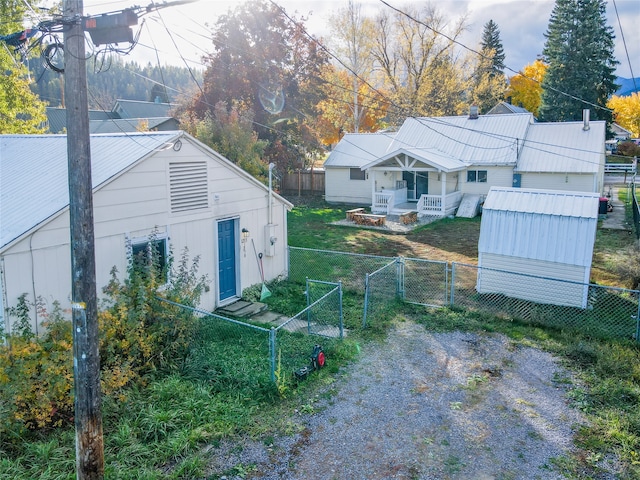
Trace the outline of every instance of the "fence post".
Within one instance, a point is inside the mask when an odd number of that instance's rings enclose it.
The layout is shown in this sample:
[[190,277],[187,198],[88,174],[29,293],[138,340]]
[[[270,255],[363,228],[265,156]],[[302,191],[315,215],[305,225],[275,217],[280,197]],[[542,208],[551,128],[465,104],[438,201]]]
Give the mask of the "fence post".
[[271,381],[274,382],[276,381],[275,373],[276,367],[277,369],[276,362],[276,332],[275,327],[271,327],[269,335],[270,356],[271,372]]
[[639,301],[638,310],[636,314],[636,332],[635,336],[636,342],[640,343],[640,303]]
[[451,264],[451,279],[450,296],[450,300],[449,304],[451,307],[454,306],[455,302],[455,297],[454,293],[455,289],[455,262]]
[[364,306],[363,317],[362,328],[366,328],[367,315],[369,298],[369,273],[365,273],[365,289]]
[[305,292],[307,301],[306,309],[307,323],[307,333],[311,335],[311,311],[308,307],[310,306],[311,302],[311,295],[310,290],[309,279],[307,276],[305,280],[306,284],[306,288]]
[[343,337],[344,330],[343,319],[343,310],[342,306],[343,302],[342,281],[338,282],[339,305],[339,324],[340,338],[342,341]]
[[396,297],[401,297],[404,301],[405,297],[404,278],[404,273],[405,261],[404,257],[401,256],[396,258]]

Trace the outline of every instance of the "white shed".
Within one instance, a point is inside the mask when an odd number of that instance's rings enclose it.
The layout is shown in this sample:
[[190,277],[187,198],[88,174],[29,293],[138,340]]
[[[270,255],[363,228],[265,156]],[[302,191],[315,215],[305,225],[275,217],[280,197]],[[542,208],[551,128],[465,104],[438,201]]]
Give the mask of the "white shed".
[[479,267],[476,290],[480,293],[499,293],[507,296],[542,303],[586,308],[587,293],[598,218],[599,198],[598,193],[491,187],[483,207],[479,243]]
[[[96,261],[96,286],[99,294],[109,281],[111,268],[116,267],[120,276],[126,274],[127,254],[148,244],[152,232],[159,248],[179,256],[187,246],[190,258],[200,257],[198,275],[207,275],[212,285],[201,301],[201,307],[210,310],[235,301],[246,287],[262,282],[257,254],[263,253],[264,275],[267,281],[287,273],[287,213],[293,206],[240,168],[186,133],[174,131],[118,134],[96,134],[91,136],[91,145]],[[60,302],[64,310],[70,307],[71,283],[70,263],[67,156],[66,135],[1,135],[0,140],[0,184],[1,194],[0,283],[4,320],[0,325],[10,332],[12,320],[6,315],[7,309],[15,306],[19,296],[26,293],[30,302],[41,298],[49,312],[54,301]],[[37,332],[41,320],[32,308],[32,325]]]

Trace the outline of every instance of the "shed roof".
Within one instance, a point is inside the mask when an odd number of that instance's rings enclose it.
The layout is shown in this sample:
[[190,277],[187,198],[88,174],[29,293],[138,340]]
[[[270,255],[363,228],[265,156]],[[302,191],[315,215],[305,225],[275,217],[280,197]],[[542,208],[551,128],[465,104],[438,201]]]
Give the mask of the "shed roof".
[[604,163],[605,149],[605,135],[606,123],[602,121],[593,121],[589,123],[589,128],[585,130],[583,122],[570,122],[536,123],[531,125],[524,143],[516,171],[520,173],[526,172],[583,173],[593,174],[598,172],[600,167]]
[[382,132],[378,133],[346,133],[330,154],[324,163],[324,167],[348,167],[355,168],[360,167],[384,155],[395,135],[393,132]]
[[491,187],[483,205],[480,235],[478,247],[480,254],[489,253],[589,267],[592,259],[598,215],[599,194],[590,192],[577,192],[496,187]]

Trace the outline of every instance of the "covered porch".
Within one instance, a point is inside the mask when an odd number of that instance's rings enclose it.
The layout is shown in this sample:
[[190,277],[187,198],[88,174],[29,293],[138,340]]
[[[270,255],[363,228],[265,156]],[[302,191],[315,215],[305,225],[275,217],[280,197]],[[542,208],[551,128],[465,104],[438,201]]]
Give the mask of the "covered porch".
[[419,217],[428,216],[444,217],[454,214],[462,199],[461,185],[462,173],[467,167],[462,162],[434,153],[425,156],[423,151],[420,156],[414,152],[400,150],[361,167],[368,170],[372,188],[371,212],[376,214],[397,215],[416,210]]

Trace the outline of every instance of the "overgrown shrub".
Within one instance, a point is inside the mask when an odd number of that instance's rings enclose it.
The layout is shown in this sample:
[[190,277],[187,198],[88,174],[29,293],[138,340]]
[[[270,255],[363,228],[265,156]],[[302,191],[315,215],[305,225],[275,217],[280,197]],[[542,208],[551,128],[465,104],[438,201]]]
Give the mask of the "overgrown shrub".
[[[197,305],[207,280],[197,275],[199,258],[195,258],[190,264],[186,248],[178,265],[173,269],[173,258],[169,260],[168,275],[158,275],[158,264],[152,255],[144,260],[130,258],[127,277],[123,284],[118,279],[114,268],[111,281],[104,290],[106,298],[98,315],[100,336],[101,382],[103,394],[123,398],[126,386],[145,382],[147,376],[157,371],[179,368],[186,357],[195,322],[191,312],[161,300],[161,298],[190,306]],[[17,305],[8,312],[16,318],[11,335],[6,335],[6,345],[0,345],[0,422],[0,452],[31,431],[52,428],[71,422],[73,417],[73,374],[72,323],[65,318],[57,302],[49,315],[42,307],[42,302],[29,303],[26,294],[21,296]],[[36,336],[31,329],[29,312],[32,307],[36,308],[46,330],[42,336]],[[168,278],[167,284],[159,284],[162,278]]]

